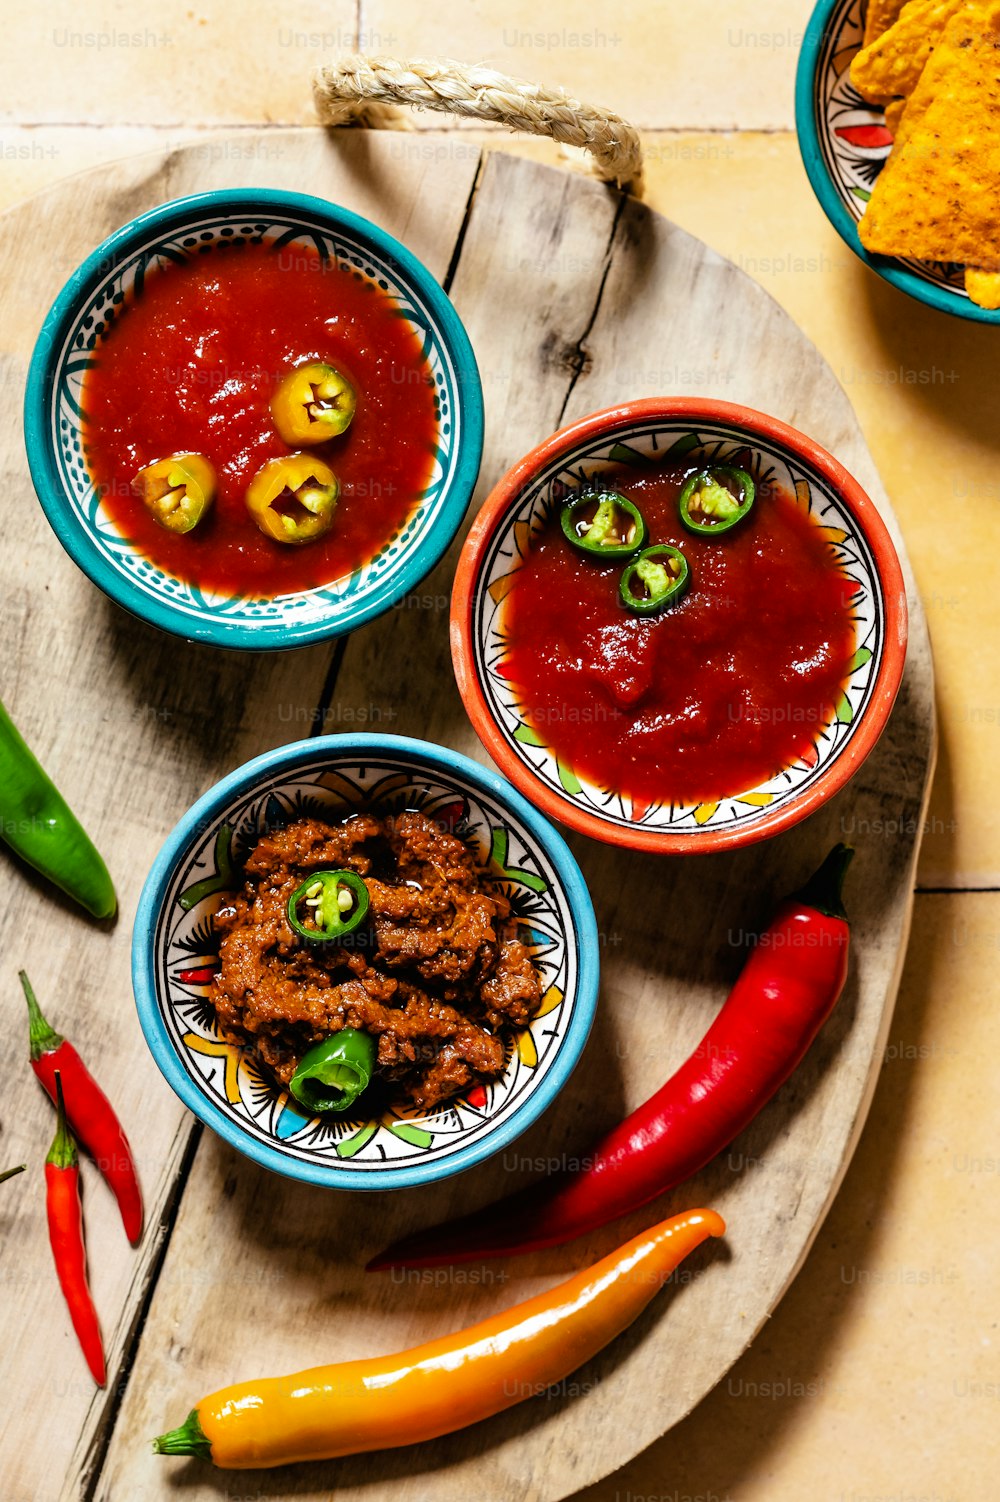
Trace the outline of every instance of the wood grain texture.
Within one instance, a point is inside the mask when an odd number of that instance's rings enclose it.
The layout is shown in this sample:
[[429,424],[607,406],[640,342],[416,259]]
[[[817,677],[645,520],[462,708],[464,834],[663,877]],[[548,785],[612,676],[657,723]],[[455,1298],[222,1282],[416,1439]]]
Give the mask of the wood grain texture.
[[[182,811],[224,772],[265,749],[309,733],[333,652],[324,645],[287,655],[225,653],[179,643],[127,615],[101,595],[73,565],[47,526],[27,476],[20,417],[26,366],[42,317],[67,276],[100,239],[138,211],[204,186],[205,155],[197,147],[113,166],[65,183],[4,216],[0,255],[6,307],[0,347],[0,478],[5,496],[7,539],[0,553],[0,610],[6,647],[0,696],[106,856],[122,901],[118,922],[103,932],[0,851],[6,885],[0,924],[0,1028],[7,1067],[0,1130],[3,1160],[29,1162],[29,1172],[6,1187],[0,1252],[8,1295],[2,1309],[5,1387],[20,1397],[0,1414],[6,1496],[16,1502],[56,1496],[64,1472],[69,1496],[77,1497],[120,1393],[118,1381],[129,1357],[133,1324],[161,1247],[160,1220],[174,1192],[193,1122],[163,1083],[142,1041],[131,995],[128,945],[139,888],[161,842]],[[51,1265],[38,1175],[55,1126],[48,1102],[28,1069],[26,1012],[15,973],[25,965],[51,1022],[75,1041],[121,1112],[139,1163],[147,1201],[147,1234],[139,1254],[127,1247],[113,1199],[96,1173],[85,1170],[89,1261],[108,1348],[109,1388],[96,1394],[76,1346]],[[267,154],[217,163],[220,182],[264,185],[278,180],[345,199],[409,243],[438,276],[444,276],[478,166],[477,154],[459,164],[403,161],[383,151],[373,167],[367,137],[357,134],[337,147],[316,131],[295,135],[295,161],[279,180],[273,136]],[[32,1444],[21,1444],[26,1414],[32,1415]]]
[[[82,1432],[62,1495],[150,1499],[182,1493],[196,1502],[228,1495],[417,1499],[559,1499],[617,1467],[689,1411],[746,1346],[799,1267],[846,1166],[865,1115],[889,1019],[909,920],[913,869],[933,755],[932,676],[923,618],[911,590],[911,652],[890,730],[849,788],[805,826],[749,852],[672,863],[571,839],[598,908],[604,971],[600,1014],[583,1060],[556,1107],[500,1159],[443,1184],[388,1197],[329,1194],[265,1175],[206,1132],[198,1144],[110,1438],[93,1412]],[[410,1451],[234,1478],[196,1463],[172,1464],[149,1454],[148,1437],[182,1418],[195,1399],[232,1378],[402,1346],[522,1297],[607,1250],[648,1220],[648,1211],[580,1244],[514,1262],[413,1277],[365,1277],[365,1258],[401,1230],[486,1201],[565,1156],[583,1154],[596,1133],[649,1093],[700,1038],[775,898],[806,875],[833,841],[846,835],[859,847],[849,894],[855,918],[855,961],[846,996],[801,1070],[727,1155],[661,1206],[663,1212],[705,1199],[729,1219],[727,1244],[702,1255],[627,1335],[560,1390],[463,1434]],[[589,181],[511,158],[489,157],[472,203],[450,289],[479,355],[488,411],[480,500],[508,464],[562,421],[630,395],[693,390],[751,403],[797,424],[836,451],[894,522],[850,407],[829,369],[777,304],[738,270],[651,212]],[[322,728],[374,727],[435,738],[485,760],[459,704],[447,651],[448,560],[403,607],[350,639]],[[288,155],[268,164],[267,181],[329,193],[397,230],[441,274],[451,261],[461,218],[413,183],[421,169],[470,186],[474,165],[413,149],[371,134],[329,144],[306,132],[287,135]],[[320,697],[257,674],[240,720],[243,738],[213,770],[206,752],[196,788],[160,765],[161,800],[147,799],[147,820],[163,828],[197,791],[244,754],[299,733],[275,724],[273,701],[315,706]],[[200,162],[181,150],[116,187],[85,178],[75,185],[78,219],[82,185],[121,218],[172,192],[233,183],[232,165]],[[162,1098],[129,1012],[117,1078]],[[50,211],[53,232],[72,201],[67,187],[18,213]],[[181,1113],[167,1101],[146,1140],[163,1144]],[[127,1013],[126,944],[105,945],[117,954],[116,1004]],[[148,754],[173,740],[146,733],[129,761],[137,780]],[[90,615],[98,598],[49,544]],[[877,823],[890,807],[910,833],[886,839]],[[157,839],[132,842],[136,883]],[[181,697],[175,677],[160,695],[173,714]],[[279,662],[293,677],[307,653]],[[177,1155],[163,1171],[165,1200]],[[19,1300],[25,1350],[31,1335]],[[121,1303],[123,1328],[136,1296]]]

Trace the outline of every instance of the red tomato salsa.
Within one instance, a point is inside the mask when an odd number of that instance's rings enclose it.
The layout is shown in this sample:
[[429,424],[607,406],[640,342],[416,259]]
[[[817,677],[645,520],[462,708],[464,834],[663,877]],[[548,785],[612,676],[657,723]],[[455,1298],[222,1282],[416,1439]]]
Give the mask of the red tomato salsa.
[[[116,526],[156,565],[182,579],[223,594],[271,597],[327,584],[348,575],[378,552],[403,526],[430,478],[436,429],[433,380],[417,335],[378,286],[300,244],[249,243],[222,245],[147,275],[140,297],[127,303],[97,347],[83,387],[85,453],[92,477]],[[314,359],[335,365],[357,391],[357,412],[346,434],[307,449],[333,469],[342,486],[332,529],[326,536],[298,547],[265,537],[245,509],[248,483],[266,461],[293,452],[276,432],[269,399],[288,369]],[[162,528],[146,510],[130,483],[141,468],[174,453],[203,453],[218,473],[218,491],[213,509],[192,531],[179,536]]]
[[555,754],[587,782],[643,802],[707,803],[750,790],[809,752],[823,729],[833,718],[856,644],[849,602],[854,586],[841,571],[817,523],[783,490],[758,485],[755,508],[741,524],[714,539],[694,536],[679,523],[677,496],[693,465],[642,473],[628,467],[600,474],[601,490],[616,490],[638,507],[649,527],[649,544],[670,543],[684,551],[691,570],[691,585],[679,603],[652,617],[632,615],[619,603],[618,584],[624,565],[593,561],[568,546],[555,514],[535,537],[506,599],[503,629],[509,645],[502,672],[517,690],[526,720]]

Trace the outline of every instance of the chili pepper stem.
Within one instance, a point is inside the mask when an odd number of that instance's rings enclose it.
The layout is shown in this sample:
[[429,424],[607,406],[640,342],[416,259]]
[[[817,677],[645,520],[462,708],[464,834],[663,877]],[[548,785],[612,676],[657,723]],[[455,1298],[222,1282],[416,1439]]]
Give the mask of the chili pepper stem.
[[57,1069],[55,1076],[57,1099],[57,1125],[55,1135],[45,1162],[61,1169],[68,1169],[76,1166],[78,1162],[78,1155],[75,1141],[68,1127],[62,1083],[61,1074]]
[[805,885],[794,894],[791,900],[814,909],[825,916],[849,921],[842,900],[842,890],[847,871],[854,855],[854,848],[841,842],[831,850],[822,864]]
[[21,969],[19,977],[28,1007],[29,1019],[30,1058],[34,1062],[45,1053],[53,1052],[63,1044],[64,1038],[52,1028],[41,1012],[32,987],[25,971]]
[[202,1429],[197,1408],[192,1410],[182,1425],[154,1439],[152,1443],[154,1453],[175,1456],[196,1456],[202,1459],[211,1460],[211,1446]]
[[25,1171],[26,1165],[22,1164],[10,1168],[0,1173],[0,1183],[5,1181]]

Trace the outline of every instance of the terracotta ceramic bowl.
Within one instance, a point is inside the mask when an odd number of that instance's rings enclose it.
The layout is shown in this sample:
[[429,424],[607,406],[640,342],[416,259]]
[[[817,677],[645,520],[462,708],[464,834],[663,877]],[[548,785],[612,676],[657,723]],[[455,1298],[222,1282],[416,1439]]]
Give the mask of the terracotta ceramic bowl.
[[[539,809],[574,829],[612,844],[661,853],[697,853],[745,845],[785,830],[819,808],[848,781],[874,747],[886,723],[901,680],[905,653],[907,618],[904,583],[895,549],[872,500],[830,454],[799,431],[751,409],[711,400],[652,397],[585,417],[547,439],[505,475],[481,509],[461,554],[452,600],[452,650],[459,689],[476,731],[500,769]],[[814,515],[839,563],[857,587],[851,596],[858,644],[834,719],[819,735],[808,756],[737,796],[693,805],[672,801],[667,787],[660,801],[640,803],[618,789],[588,784],[545,744],[545,735],[528,722],[506,669],[505,611],[513,574],[523,563],[532,538],[565,494],[610,467],[631,462],[640,467],[672,450],[686,458],[720,464],[735,461],[753,472],[759,484],[778,484]]]

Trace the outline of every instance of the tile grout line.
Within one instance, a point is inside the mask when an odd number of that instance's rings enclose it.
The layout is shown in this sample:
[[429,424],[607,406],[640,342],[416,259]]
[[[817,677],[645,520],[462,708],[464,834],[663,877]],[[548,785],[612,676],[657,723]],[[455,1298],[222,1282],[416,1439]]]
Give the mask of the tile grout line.
[[981,887],[967,886],[918,886],[914,888],[914,895],[943,895],[966,894],[993,894],[1000,893],[1000,886],[985,886]]
[[[0,130],[34,130],[57,129],[109,132],[118,130],[183,131],[191,133],[258,131],[266,132],[290,129],[322,129],[315,121],[299,119],[275,119],[252,121],[191,122],[183,119],[154,121],[148,119],[103,121],[62,119],[0,121]],[[732,135],[796,135],[794,124],[746,126],[724,125],[707,126],[703,124],[659,125],[632,123],[641,135]],[[506,141],[512,138],[535,139],[529,132],[512,132],[506,127],[488,122],[476,122],[473,126],[428,124],[415,124],[415,131],[459,135],[479,130]]]

